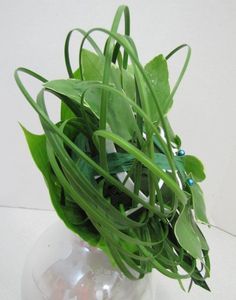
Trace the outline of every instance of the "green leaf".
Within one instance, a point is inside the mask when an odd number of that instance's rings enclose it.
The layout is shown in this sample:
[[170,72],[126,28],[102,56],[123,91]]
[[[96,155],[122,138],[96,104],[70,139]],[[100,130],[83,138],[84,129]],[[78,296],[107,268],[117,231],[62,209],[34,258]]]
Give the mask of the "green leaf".
[[[90,88],[93,86],[94,82],[90,81],[81,81],[74,79],[70,79],[66,80],[56,80],[48,82],[45,85],[46,88],[50,90],[58,93],[76,101],[81,104],[81,96],[85,90],[90,89],[86,94],[85,98],[87,104],[94,113],[99,116],[100,111],[101,89],[95,88]],[[133,113],[131,108],[129,104],[120,96],[116,94],[109,93],[108,108],[108,112],[107,121],[110,126],[112,131],[127,140],[131,139],[137,127]]]
[[133,74],[130,69],[126,70],[122,69],[121,72],[122,72],[123,80],[123,89],[125,93],[130,99],[135,100],[135,83]]
[[194,179],[198,182],[203,181],[206,177],[204,170],[204,167],[202,163],[197,157],[190,155],[185,155],[187,156],[183,156],[182,158],[184,165],[185,170],[188,175],[191,173]]
[[23,125],[20,124],[21,127],[24,133],[26,139],[33,159],[38,168],[42,173],[45,177],[51,177],[48,175],[51,175],[50,164],[47,156],[46,145],[46,138],[45,134],[41,135],[37,135],[32,133],[26,129]]
[[46,135],[37,135],[30,132],[25,128],[21,125],[29,147],[31,154],[36,165],[43,175],[48,188],[52,203],[58,215],[63,221],[68,228],[74,232],[79,235],[90,244],[94,246],[99,242],[100,236],[97,232],[95,232],[91,225],[87,224],[82,224],[81,214],[82,214],[81,210],[78,205],[72,209],[68,202],[65,203],[65,199],[62,198],[62,188],[52,170],[49,161],[47,153],[46,144]]
[[[170,90],[168,78],[168,70],[167,63],[163,55],[158,55],[148,63],[145,66],[145,71],[151,83],[157,98],[159,102],[159,104],[163,114],[166,115],[173,103],[173,99],[169,98],[170,92]],[[149,103],[151,113],[152,121],[159,123],[160,119],[158,112],[157,112],[153,97],[150,95],[150,91],[148,89],[148,93]]]
[[202,246],[198,236],[196,233],[195,229],[192,225],[192,216],[190,208],[188,205],[185,205],[180,215],[177,220],[174,228],[176,237],[180,245],[191,255],[195,258],[198,259],[202,260],[203,257],[202,252]]
[[200,229],[195,222],[193,218],[192,219],[192,225],[196,233],[197,234],[200,241],[202,250],[208,251],[209,249],[208,243],[207,242]]
[[[102,82],[104,69],[105,57],[100,55],[100,56],[86,49],[82,49],[82,70],[83,80],[88,81],[98,81]],[[109,82],[115,85],[117,89],[123,90],[130,98],[134,100],[135,92],[135,87],[133,75],[129,70],[121,69],[117,68],[113,63],[110,70],[111,76]],[[80,71],[78,68],[73,76],[77,79],[81,79]],[[121,77],[123,77],[123,85],[122,87]]]
[[85,214],[75,202],[71,199],[68,200],[69,197],[66,196],[65,199],[65,204],[63,208],[63,210],[67,219],[69,219],[71,224],[76,225],[82,225],[87,219],[86,215]]
[[[133,155],[128,153],[122,153],[116,152],[118,153],[110,153],[107,155],[109,170],[111,174],[115,174],[120,172],[129,171],[135,159]],[[154,156],[154,160],[155,164],[159,166],[161,169],[166,170],[170,170],[170,166],[167,159],[165,155],[161,153],[155,153]],[[178,167],[178,169],[183,169],[183,163],[180,157],[175,157],[175,160]]]
[[67,105],[63,102],[61,102],[61,121],[64,121],[72,118],[76,116],[75,115]]
[[193,282],[197,285],[210,292],[211,292],[211,291],[205,280],[204,281],[202,274],[201,276],[200,271],[198,275],[198,276],[202,278],[203,279],[199,280],[193,278]]
[[104,56],[99,56],[92,52],[86,49],[83,49],[82,52],[82,72],[84,80],[93,81],[102,81],[103,77],[104,65]]
[[203,193],[200,187],[197,183],[196,183],[191,186],[190,187],[191,192],[192,196],[194,212],[195,212],[195,216],[197,220],[204,223],[209,224],[206,214],[206,210]]

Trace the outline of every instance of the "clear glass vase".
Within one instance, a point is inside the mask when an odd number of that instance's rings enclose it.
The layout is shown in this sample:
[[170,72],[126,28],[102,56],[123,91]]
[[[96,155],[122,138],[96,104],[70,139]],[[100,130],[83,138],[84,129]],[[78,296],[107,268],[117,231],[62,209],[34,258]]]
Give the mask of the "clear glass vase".
[[57,222],[44,232],[35,245],[27,259],[22,278],[22,300],[110,300],[154,300],[156,298],[152,289],[151,279],[151,275],[146,275],[143,279],[135,281],[130,280],[123,276],[121,272],[112,266],[104,252],[99,249],[90,246],[76,235],[65,227],[61,222]]

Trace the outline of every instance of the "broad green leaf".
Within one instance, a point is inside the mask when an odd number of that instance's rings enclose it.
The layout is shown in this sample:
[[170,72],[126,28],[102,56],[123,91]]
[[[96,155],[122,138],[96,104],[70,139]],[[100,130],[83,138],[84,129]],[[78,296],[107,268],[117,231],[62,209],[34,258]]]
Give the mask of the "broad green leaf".
[[50,165],[47,157],[46,146],[46,138],[45,134],[39,135],[34,134],[30,132],[22,125],[20,125],[24,133],[26,139],[33,159],[35,163],[41,172],[44,174],[48,173],[50,169]]
[[130,99],[135,100],[135,85],[133,73],[130,72],[132,71],[122,69],[123,83],[123,89],[125,93]]
[[[153,59],[145,65],[145,71],[152,85],[159,103],[161,109],[163,114],[166,115],[172,105],[173,101],[173,99],[169,98],[170,92],[169,81],[168,76],[168,70],[167,63],[163,55],[158,55]],[[149,90],[147,91],[148,95],[149,103],[151,113],[152,121],[159,123],[160,119],[159,115],[157,111],[153,97],[151,95]]]
[[[82,49],[82,68],[83,80],[90,81],[98,81],[102,82],[103,78],[104,66],[105,58],[104,56],[100,56],[86,49]],[[134,80],[133,76],[131,72],[123,69],[121,70],[111,63],[110,76],[110,83],[115,85],[117,89],[123,89],[126,94],[132,99],[134,100],[135,91]],[[74,75],[76,79],[81,79],[80,70],[78,69]],[[123,88],[122,85],[121,78],[123,75]]]
[[185,155],[187,156],[183,156],[182,158],[184,165],[185,170],[188,175],[191,174],[195,180],[195,181],[199,182],[204,180],[206,176],[204,171],[204,167],[202,163],[197,157],[190,155]]
[[201,222],[208,224],[209,223],[206,214],[206,210],[203,193],[200,187],[196,182],[194,185],[190,186],[190,188],[192,196],[193,206],[195,214],[196,219]]
[[210,250],[209,249],[208,243],[207,242],[200,229],[197,225],[193,218],[192,219],[192,225],[196,233],[197,234],[201,244],[201,248],[206,251]]
[[95,81],[102,81],[103,77],[104,65],[104,56],[99,56],[89,50],[83,49],[82,52],[82,71],[84,79],[84,80]]
[[190,208],[187,204],[181,212],[181,213],[177,220],[174,228],[176,237],[180,245],[190,254],[194,257],[194,258],[202,260],[203,257],[202,252],[202,246],[200,241],[198,235],[192,225],[192,216]]
[[32,156],[34,161],[38,168],[42,173],[48,188],[52,203],[58,215],[63,221],[68,228],[79,235],[90,244],[94,246],[97,244],[101,236],[93,230],[91,224],[82,224],[82,220],[81,216],[82,212],[78,205],[72,210],[67,202],[62,197],[62,189],[50,166],[47,153],[46,146],[46,135],[37,135],[30,132],[22,126],[23,131],[25,136]]
[[[134,116],[132,110],[130,106],[121,96],[109,93],[108,108],[108,114],[107,121],[112,131],[127,140],[131,139],[136,129],[136,124]],[[46,88],[53,91],[65,96],[78,102],[79,104],[81,101],[81,96],[83,92],[94,84],[94,82],[86,81],[81,81],[74,79],[69,79],[67,80],[56,80],[48,82],[45,85]],[[91,110],[98,116],[100,112],[100,104],[101,94],[102,90],[97,88],[91,88],[87,93],[85,97],[86,101]]]
[[[94,80],[91,78],[95,78],[95,80],[102,80],[102,73],[104,61],[95,54],[92,52],[85,49],[82,52],[83,57],[82,62],[83,72],[83,76],[89,80]],[[64,121],[74,117],[74,114],[67,105],[63,102],[61,102],[61,121]],[[80,69],[78,68],[74,73],[74,78],[80,80],[81,78]]]
[[70,109],[64,102],[61,102],[61,121],[64,121],[72,118],[76,116],[75,115]]

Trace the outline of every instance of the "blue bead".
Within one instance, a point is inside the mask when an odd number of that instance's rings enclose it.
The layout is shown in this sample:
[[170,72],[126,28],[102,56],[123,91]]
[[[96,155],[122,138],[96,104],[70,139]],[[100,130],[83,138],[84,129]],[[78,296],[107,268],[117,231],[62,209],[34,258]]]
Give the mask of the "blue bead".
[[191,186],[194,184],[194,180],[192,178],[188,178],[187,181],[188,185]]
[[180,149],[177,154],[179,155],[177,156],[184,156],[185,155],[185,151],[182,149]]

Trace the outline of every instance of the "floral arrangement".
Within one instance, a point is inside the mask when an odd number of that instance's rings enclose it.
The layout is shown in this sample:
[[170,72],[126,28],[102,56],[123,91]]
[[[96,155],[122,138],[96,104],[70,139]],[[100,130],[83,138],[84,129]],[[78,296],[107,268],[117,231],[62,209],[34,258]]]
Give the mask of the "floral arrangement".
[[[205,279],[210,275],[209,247],[197,223],[208,224],[203,196],[199,183],[205,179],[204,168],[199,159],[191,155],[186,155],[181,146],[181,140],[173,131],[168,119],[168,113],[173,103],[173,99],[186,70],[191,54],[190,46],[184,44],[176,48],[166,56],[159,54],[144,66],[140,62],[135,44],[130,35],[130,14],[127,6],[120,6],[115,15],[111,30],[96,27],[86,32],[81,29],[73,29],[67,36],[64,50],[66,67],[69,78],[64,79],[48,80],[27,68],[18,68],[15,72],[15,79],[21,91],[29,103],[38,114],[44,133],[40,135],[33,134],[22,126],[32,156],[37,166],[42,173],[47,185],[54,208],[67,227],[91,245],[101,248],[124,275],[131,279],[140,279],[154,268],[163,274],[179,281],[181,288],[183,279],[190,279],[189,291],[193,283],[209,290]],[[173,58],[174,53],[186,48],[186,58],[179,77],[171,90],[168,79],[168,62]],[[77,70],[72,70],[69,52],[70,40],[73,32],[79,32],[82,36],[79,52],[79,64]],[[60,120],[56,123],[52,121],[47,111],[45,97],[49,92],[58,99],[61,106]],[[24,73],[42,82],[42,88],[34,100],[20,79],[20,73]],[[102,32],[107,38],[102,50],[93,38],[94,32]],[[124,35],[118,32],[120,20],[124,19]],[[90,50],[85,48],[85,42],[90,43]]]

